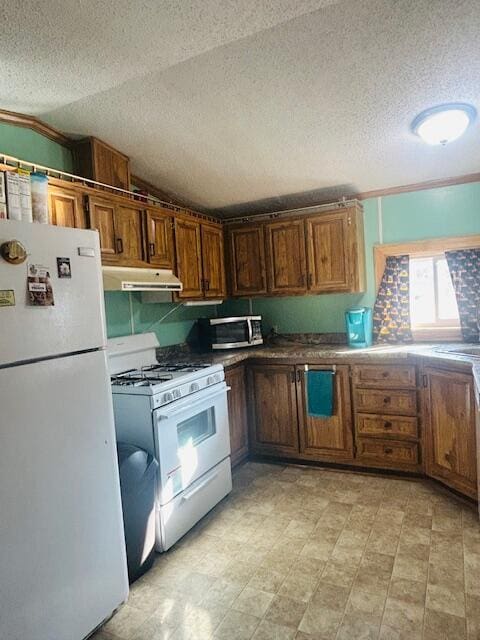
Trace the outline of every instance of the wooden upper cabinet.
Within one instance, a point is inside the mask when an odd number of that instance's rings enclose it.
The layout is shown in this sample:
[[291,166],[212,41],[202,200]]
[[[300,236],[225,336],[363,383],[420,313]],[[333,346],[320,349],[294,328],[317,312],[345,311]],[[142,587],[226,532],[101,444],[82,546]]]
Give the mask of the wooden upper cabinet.
[[309,290],[316,293],[327,292],[357,292],[365,289],[364,262],[363,219],[361,210],[356,206],[306,218],[308,269],[308,280]]
[[254,365],[249,368],[248,375],[250,419],[251,430],[250,435],[251,448],[255,453],[299,454],[295,367],[288,365]]
[[221,226],[205,224],[201,224],[202,263],[203,271],[203,285],[205,298],[224,298],[226,295],[226,286],[224,260],[224,253],[223,230]]
[[264,230],[263,225],[233,227],[228,230],[228,244],[230,287],[233,296],[253,296],[267,293],[267,284],[265,262],[265,253]]
[[201,228],[200,223],[195,220],[190,220],[183,218],[175,218],[175,245],[176,253],[177,275],[183,285],[183,290],[177,294],[179,298],[187,298],[199,299],[203,298],[202,267],[201,238]]
[[156,209],[146,209],[145,215],[146,235],[146,252],[149,264],[162,268],[169,269],[173,269],[174,264],[173,245],[173,219],[172,214],[168,210]]
[[78,190],[61,187],[50,184],[48,188],[49,212],[50,221],[53,225],[76,228],[86,228],[86,218],[84,210],[82,193]]
[[130,190],[130,181],[129,158],[106,143],[94,137],[90,137],[81,140],[75,143],[73,149],[73,153],[76,172],[83,177],[102,183],[126,190]]
[[115,222],[116,251],[120,261],[133,265],[143,260],[142,210],[136,207],[122,206],[117,206],[114,214]]
[[[313,459],[349,461],[354,459],[352,414],[350,396],[349,366],[337,366],[333,376],[334,394],[334,407],[332,416],[321,418],[308,415],[305,370],[297,368],[299,419],[300,453]],[[311,365],[309,370],[329,370],[332,366],[317,366]]]
[[472,375],[432,368],[424,369],[426,385],[425,395],[426,463],[426,474],[473,498],[477,498],[477,484],[474,387]]
[[102,257],[110,261],[118,259],[115,226],[115,203],[107,199],[88,196],[88,208],[90,224],[90,228],[95,229],[99,232],[100,240],[100,246]]
[[265,228],[267,255],[268,291],[275,294],[286,294],[305,293],[307,286],[307,277],[305,243],[305,227],[303,219],[288,220],[266,223]]
[[344,212],[321,215],[307,219],[306,223],[307,231],[308,263],[309,273],[308,272],[309,289],[316,292],[335,291],[348,291],[350,287],[350,263],[351,259],[348,242],[348,226],[347,217]]

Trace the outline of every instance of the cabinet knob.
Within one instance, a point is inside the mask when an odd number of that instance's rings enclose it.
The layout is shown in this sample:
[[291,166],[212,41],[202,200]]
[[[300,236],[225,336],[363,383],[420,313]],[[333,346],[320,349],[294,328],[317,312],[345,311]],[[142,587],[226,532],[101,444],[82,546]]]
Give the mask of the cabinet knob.
[[385,448],[384,450],[385,454],[389,455],[393,453],[393,449],[391,448]]
[[123,241],[121,238],[117,238],[116,241],[116,245],[117,253],[121,254],[122,252],[123,254]]
[[384,424],[384,428],[388,430],[392,428],[392,422],[389,421],[385,421]]
[[155,245],[152,241],[150,244],[149,242],[149,253],[152,258],[155,254]]
[[382,377],[384,378],[388,378],[389,376],[389,372],[387,371],[383,371],[382,373]]
[[391,397],[387,396],[383,398],[383,403],[386,404],[390,404],[391,400]]

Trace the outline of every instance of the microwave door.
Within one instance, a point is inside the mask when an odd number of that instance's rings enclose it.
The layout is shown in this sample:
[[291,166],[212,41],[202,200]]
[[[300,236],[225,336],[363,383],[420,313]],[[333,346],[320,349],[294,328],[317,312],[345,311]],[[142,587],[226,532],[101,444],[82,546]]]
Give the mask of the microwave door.
[[250,333],[248,321],[242,319],[237,321],[212,325],[212,349],[223,349],[243,347],[250,345]]

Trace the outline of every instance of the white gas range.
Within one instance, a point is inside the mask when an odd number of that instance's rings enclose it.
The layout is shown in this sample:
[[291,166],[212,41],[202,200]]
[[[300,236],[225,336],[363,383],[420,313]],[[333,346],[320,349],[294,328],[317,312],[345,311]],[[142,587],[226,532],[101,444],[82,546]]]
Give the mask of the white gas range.
[[159,463],[156,515],[156,551],[166,551],[226,495],[231,491],[230,448],[226,384],[224,378],[223,366],[202,364],[163,364],[156,361],[156,348],[160,345],[154,333],[122,337],[109,340],[107,349],[111,379],[117,440],[138,446],[152,453]]

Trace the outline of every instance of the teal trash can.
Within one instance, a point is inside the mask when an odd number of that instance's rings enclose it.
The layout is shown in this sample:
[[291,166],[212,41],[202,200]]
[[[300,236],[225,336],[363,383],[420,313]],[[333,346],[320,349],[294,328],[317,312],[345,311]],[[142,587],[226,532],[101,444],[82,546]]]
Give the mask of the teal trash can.
[[354,348],[365,348],[371,346],[373,342],[373,322],[372,309],[367,307],[356,307],[348,309],[345,313],[346,329],[348,345]]

